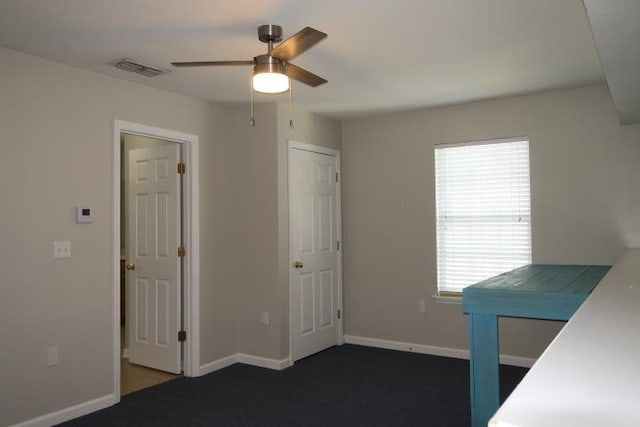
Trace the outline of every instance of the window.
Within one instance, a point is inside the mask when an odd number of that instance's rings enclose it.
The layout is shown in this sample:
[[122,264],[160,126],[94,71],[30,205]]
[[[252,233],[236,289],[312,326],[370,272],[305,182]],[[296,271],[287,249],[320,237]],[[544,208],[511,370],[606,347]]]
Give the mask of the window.
[[460,293],[466,286],[526,264],[531,263],[531,224],[528,138],[437,145],[435,150],[436,212],[437,244],[437,277],[439,294]]

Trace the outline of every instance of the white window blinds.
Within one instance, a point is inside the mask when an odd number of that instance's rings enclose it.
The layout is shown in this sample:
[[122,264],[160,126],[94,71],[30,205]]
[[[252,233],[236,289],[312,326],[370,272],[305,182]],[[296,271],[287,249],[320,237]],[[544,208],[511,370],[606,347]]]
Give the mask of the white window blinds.
[[437,276],[439,292],[462,292],[464,287],[531,262],[531,226],[529,163],[528,139],[520,138],[507,140],[485,141],[475,143],[438,145],[435,149],[437,251]]

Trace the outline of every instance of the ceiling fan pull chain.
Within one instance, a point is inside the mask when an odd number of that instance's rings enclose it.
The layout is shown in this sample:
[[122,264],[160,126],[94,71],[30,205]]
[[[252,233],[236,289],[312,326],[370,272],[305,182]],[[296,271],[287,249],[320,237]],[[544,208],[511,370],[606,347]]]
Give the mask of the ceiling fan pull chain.
[[292,99],[293,85],[291,81],[290,80],[289,86],[290,84],[289,91],[289,125],[292,130],[294,128],[293,123],[292,103]]
[[254,108],[254,98],[253,79],[251,75],[250,80],[250,96],[251,100],[250,105],[250,123],[252,127],[255,127]]

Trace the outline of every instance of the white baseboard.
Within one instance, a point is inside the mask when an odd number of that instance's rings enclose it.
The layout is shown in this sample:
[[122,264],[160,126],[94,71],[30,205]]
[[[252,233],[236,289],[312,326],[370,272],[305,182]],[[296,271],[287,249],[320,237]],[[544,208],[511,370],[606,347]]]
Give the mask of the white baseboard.
[[116,398],[113,394],[105,396],[54,412],[13,425],[12,427],[47,427],[71,420],[108,407],[117,403]]
[[[469,350],[434,346],[349,335],[344,335],[344,343],[396,350],[463,359],[469,359]],[[12,427],[46,427],[64,422],[114,405],[117,401],[113,394],[99,398],[13,425]],[[276,370],[282,370],[291,366],[291,358],[279,360],[272,359],[240,353],[237,353],[208,363],[200,367],[196,376],[205,375],[238,363]],[[507,355],[500,355],[500,362],[509,365],[524,367],[531,367],[536,359]]]
[[290,366],[291,366],[290,358],[286,358],[281,360],[277,360],[244,354],[241,353],[237,355],[238,357],[238,362],[241,363],[250,365],[260,367],[276,370],[282,370]]
[[[108,407],[117,403],[116,396],[112,394],[86,402],[13,425],[12,427],[46,427],[64,422]],[[278,360],[238,353],[213,361],[201,366],[195,376],[199,376],[208,374],[232,365],[236,363],[241,363],[254,366],[276,370],[282,370],[292,365],[289,358]]]
[[[447,357],[463,359],[469,359],[469,350],[434,346],[412,343],[395,341],[373,338],[345,335],[344,338],[346,343],[395,350],[419,353]],[[509,365],[529,368],[533,365],[536,359],[507,355],[500,355],[500,363]]]
[[197,376],[208,374],[232,365],[236,363],[240,363],[254,366],[276,370],[282,370],[292,365],[289,358],[278,360],[240,353],[238,353],[200,366],[199,371]]
[[205,375],[216,371],[232,365],[238,362],[237,353],[205,364],[200,366],[198,371],[196,375],[197,376]]
[[500,357],[500,363],[502,364],[520,367],[531,368],[537,359],[533,358],[529,358],[511,355],[507,355],[501,354]]

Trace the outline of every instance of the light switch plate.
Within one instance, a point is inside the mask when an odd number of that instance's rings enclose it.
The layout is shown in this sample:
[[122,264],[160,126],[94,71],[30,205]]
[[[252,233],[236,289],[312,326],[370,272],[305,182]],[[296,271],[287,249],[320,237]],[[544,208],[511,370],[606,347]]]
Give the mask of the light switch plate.
[[53,258],[71,258],[71,241],[53,241]]

